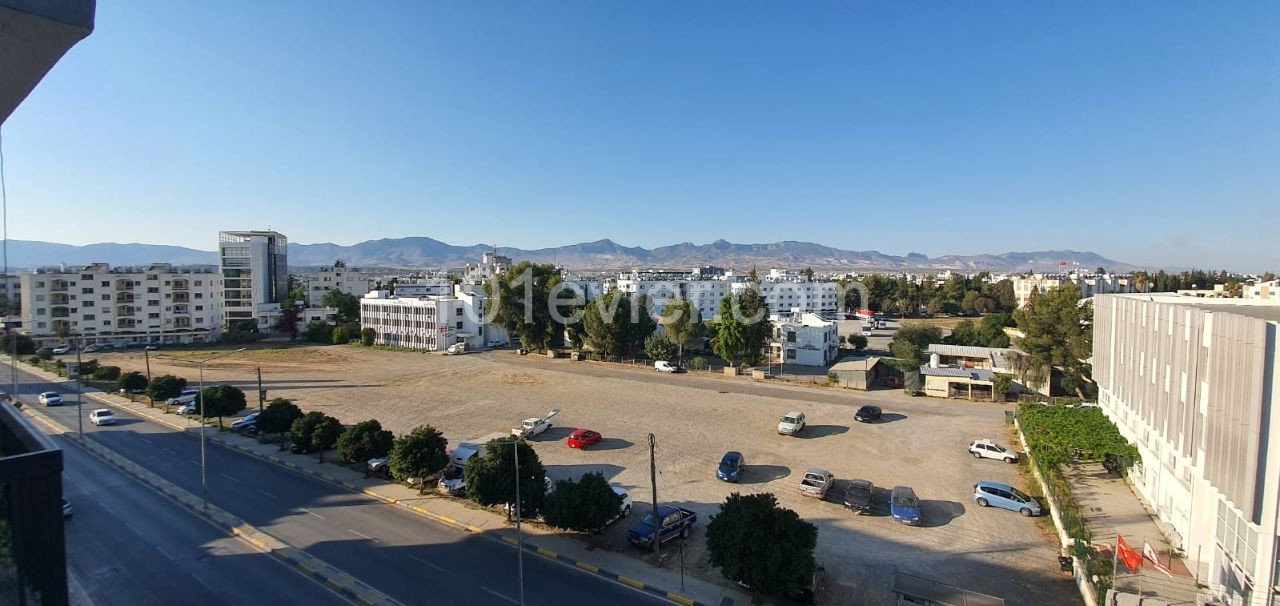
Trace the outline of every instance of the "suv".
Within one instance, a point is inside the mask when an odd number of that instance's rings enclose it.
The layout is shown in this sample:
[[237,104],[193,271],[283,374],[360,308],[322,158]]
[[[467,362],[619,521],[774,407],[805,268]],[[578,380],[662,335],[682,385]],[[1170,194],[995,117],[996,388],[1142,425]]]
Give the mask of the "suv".
[[179,405],[193,403],[197,398],[199,394],[199,390],[193,389],[186,389],[181,392],[179,396],[174,398],[171,398],[166,402],[171,405]]
[[974,485],[974,492],[973,496],[978,505],[984,507],[993,506],[1019,512],[1023,516],[1029,517],[1041,514],[1041,509],[1039,504],[1035,499],[1013,487],[1002,483],[987,481],[981,481]]
[[782,417],[777,427],[778,434],[785,435],[796,435],[804,428],[806,421],[804,412],[794,411],[788,413]]
[[974,458],[980,459],[983,458],[1002,460],[1008,463],[1015,463],[1019,460],[1017,453],[1009,451],[988,439],[979,439],[972,442],[968,449]]

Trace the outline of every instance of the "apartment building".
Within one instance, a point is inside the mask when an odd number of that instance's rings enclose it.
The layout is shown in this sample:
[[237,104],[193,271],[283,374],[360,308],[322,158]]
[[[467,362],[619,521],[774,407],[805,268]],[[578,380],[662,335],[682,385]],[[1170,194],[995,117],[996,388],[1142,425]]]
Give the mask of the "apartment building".
[[1280,305],[1280,280],[1270,280],[1272,281],[1260,282],[1244,286],[1242,290],[1242,298],[1249,300],[1253,303],[1264,304]]
[[1108,274],[1093,274],[1072,273],[1068,274],[1035,274],[1013,278],[1014,292],[1018,307],[1024,307],[1033,294],[1047,292],[1068,283],[1074,283],[1081,292],[1082,298],[1088,298],[1103,294],[1131,293],[1136,291],[1131,277]]
[[775,325],[774,334],[775,341],[771,343],[773,360],[781,357],[786,364],[796,364],[810,366],[826,366],[834,362],[838,356],[839,340],[836,322],[828,321],[813,313],[796,313],[785,322]]
[[156,264],[145,267],[114,267],[101,263],[77,268],[45,268],[21,276],[23,330],[42,345],[60,340],[58,333],[78,335],[88,344],[102,343],[159,342],[195,343],[218,339],[221,326],[221,276],[211,268],[175,267],[168,264]]
[[700,272],[696,270],[691,272],[671,271],[635,271],[621,273],[611,286],[623,292],[648,296],[655,314],[659,315],[671,301],[684,300],[691,301],[705,321],[717,316],[721,301],[730,294],[740,294],[748,288],[757,287],[768,304],[771,318],[775,323],[788,321],[794,314],[812,313],[833,320],[839,309],[839,285],[834,282],[811,282],[798,279],[786,280],[763,280],[758,283],[752,283],[730,272],[717,279],[694,279]]
[[223,285],[223,325],[227,327],[271,329],[280,315],[280,303],[288,294],[287,237],[274,231],[224,231],[219,234],[220,267]]
[[295,276],[306,292],[306,306],[311,307],[322,307],[324,298],[329,292],[335,290],[358,297],[362,297],[373,289],[377,281],[375,274],[353,267],[348,267],[345,263],[335,262],[332,266],[322,267],[315,271]]
[[1280,439],[1280,358],[1276,353],[1280,306],[1258,305],[1243,299],[1201,299],[1168,294],[1099,296],[1094,304],[1093,376],[1099,386],[1099,405],[1126,438],[1138,447],[1142,460],[1129,474],[1133,487],[1172,535],[1170,539],[1199,567],[1199,575],[1219,603],[1237,605],[1280,604],[1280,450],[1272,447],[1272,438]]

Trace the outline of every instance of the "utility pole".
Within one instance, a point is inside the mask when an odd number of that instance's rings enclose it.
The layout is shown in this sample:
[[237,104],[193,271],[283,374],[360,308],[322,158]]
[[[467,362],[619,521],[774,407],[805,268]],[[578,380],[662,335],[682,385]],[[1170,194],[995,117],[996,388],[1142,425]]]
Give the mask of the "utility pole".
[[[151,383],[151,371],[149,363],[149,349],[144,345],[144,357],[146,365],[146,369],[148,382],[148,388]],[[154,407],[154,399],[150,394],[152,390],[148,389],[149,407]],[[167,406],[166,408],[166,414],[167,412]]]
[[262,380],[261,369],[259,365],[257,368],[257,381],[258,389],[259,409],[259,413],[263,412],[264,406],[264,392],[262,388]]
[[83,389],[83,385],[81,381],[82,367],[81,350],[83,339],[77,339],[76,343],[76,354],[77,362],[76,373],[77,397],[77,424],[79,437],[83,440],[83,416],[82,411]]
[[514,509],[516,516],[518,563],[519,605],[524,606],[523,563],[523,552],[521,522],[522,513],[520,505],[521,501],[520,496],[520,481],[521,477],[519,463],[518,452],[519,440],[512,440],[513,453],[515,468],[515,501]]
[[658,565],[658,561],[661,543],[659,533],[662,521],[658,512],[658,503],[656,479],[656,469],[655,452],[656,440],[654,434],[648,433],[648,439],[650,450],[653,521],[652,527],[653,539],[654,565]]

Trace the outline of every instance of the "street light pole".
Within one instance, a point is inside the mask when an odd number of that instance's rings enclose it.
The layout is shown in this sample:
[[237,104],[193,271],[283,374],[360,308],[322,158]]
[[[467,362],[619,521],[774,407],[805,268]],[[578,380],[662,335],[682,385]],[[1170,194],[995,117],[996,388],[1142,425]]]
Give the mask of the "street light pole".
[[204,402],[204,392],[203,369],[206,363],[210,361],[244,351],[247,348],[242,348],[212,357],[199,362],[199,391],[198,395],[199,401],[200,431],[200,459],[203,507],[206,511],[208,508],[208,496],[205,436],[206,430],[206,422]]
[[82,402],[83,398],[82,369],[81,349],[83,340],[78,338],[75,342],[76,346],[76,357],[77,361],[76,370],[77,400],[77,421],[79,438],[83,439],[83,425]]
[[520,496],[520,471],[518,453],[519,440],[512,440],[515,469],[515,493],[516,501],[514,509],[516,514],[517,546],[518,554],[518,570],[519,604],[523,606],[524,602],[523,567],[523,550],[522,541],[521,518],[522,514],[520,505],[521,501]]

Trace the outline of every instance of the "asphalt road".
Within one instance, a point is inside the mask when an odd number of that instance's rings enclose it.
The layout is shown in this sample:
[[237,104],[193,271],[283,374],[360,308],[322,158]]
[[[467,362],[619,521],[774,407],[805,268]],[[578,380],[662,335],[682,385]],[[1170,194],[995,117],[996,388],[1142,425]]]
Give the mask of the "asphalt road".
[[242,604],[272,604],[303,603],[316,606],[344,604],[348,602],[288,566],[240,541],[63,439],[55,438],[62,443],[64,454],[64,495],[73,506],[73,515],[66,523],[66,549],[69,567],[92,602],[99,605]]
[[[405,604],[466,604],[502,606],[518,602],[517,555],[513,548],[427,520],[410,512],[208,442],[206,449],[209,502],[286,542],[308,552]],[[85,435],[195,495],[201,494],[199,441],[187,435],[117,410],[118,424],[96,428],[86,417],[94,405],[83,406]],[[525,604],[558,605],[569,601],[631,605],[667,604],[661,599],[572,568],[526,554],[523,564]],[[77,428],[74,388],[67,384],[51,384],[19,370],[19,393],[25,405],[37,406],[36,393],[58,390],[68,401],[62,406],[41,408],[68,427]]]

